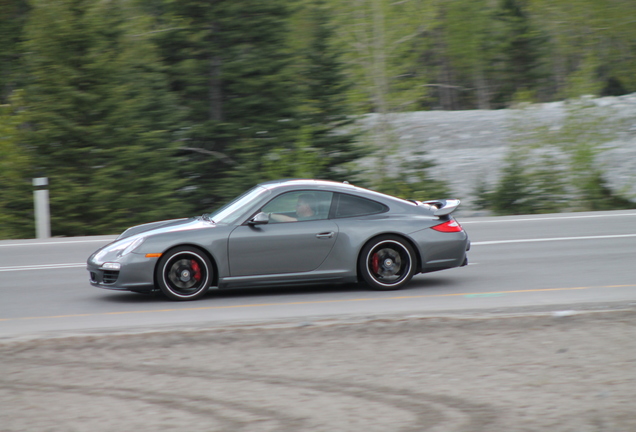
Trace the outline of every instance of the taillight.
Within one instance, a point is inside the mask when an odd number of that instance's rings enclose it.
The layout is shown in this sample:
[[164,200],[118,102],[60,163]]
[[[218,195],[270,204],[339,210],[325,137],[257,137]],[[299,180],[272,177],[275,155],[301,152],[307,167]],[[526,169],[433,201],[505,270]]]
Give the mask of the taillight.
[[463,230],[460,224],[455,220],[451,219],[451,220],[445,222],[441,224],[431,227],[433,229],[440,232],[460,232]]

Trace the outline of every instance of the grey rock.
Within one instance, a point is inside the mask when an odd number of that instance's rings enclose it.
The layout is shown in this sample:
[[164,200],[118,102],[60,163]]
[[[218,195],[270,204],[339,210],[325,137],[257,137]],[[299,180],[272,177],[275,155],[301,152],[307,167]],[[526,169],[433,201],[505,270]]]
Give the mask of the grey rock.
[[[393,156],[386,158],[386,163],[395,164],[401,159],[408,158],[418,151],[426,151],[426,157],[437,165],[430,173],[436,177],[447,182],[456,198],[462,199],[462,214],[474,214],[475,187],[480,181],[492,185],[498,181],[505,157],[514,146],[524,144],[537,147],[530,153],[537,156],[546,152],[557,158],[565,168],[568,158],[558,146],[537,142],[534,131],[541,129],[556,133],[562,129],[572,103],[585,104],[589,109],[585,113],[592,113],[589,124],[596,123],[593,136],[603,141],[603,136],[612,136],[607,142],[595,142],[602,150],[595,161],[603,173],[609,187],[636,202],[636,93],[629,95],[599,98],[584,97],[576,101],[555,102],[531,105],[505,110],[435,111],[410,112],[384,115],[370,114],[361,117],[358,121],[358,126],[365,130],[379,148],[386,147],[393,149]],[[377,132],[382,121],[389,124],[387,139]],[[366,160],[361,163],[369,169],[374,165],[372,161]]]

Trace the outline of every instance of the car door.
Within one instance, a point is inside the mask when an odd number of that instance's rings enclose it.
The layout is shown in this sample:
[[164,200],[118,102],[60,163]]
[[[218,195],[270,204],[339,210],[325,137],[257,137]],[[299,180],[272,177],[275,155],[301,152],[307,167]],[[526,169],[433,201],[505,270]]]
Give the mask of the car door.
[[[230,235],[228,249],[231,276],[250,276],[307,272],[317,269],[327,257],[333,247],[338,234],[338,226],[332,221],[327,219],[333,193],[328,192],[293,191],[276,197],[261,210],[271,214],[270,223],[262,225],[243,225],[236,228]],[[304,218],[295,218],[296,200],[305,198],[309,195],[313,196],[316,202],[313,216]],[[275,220],[275,215],[284,215],[283,222]]]

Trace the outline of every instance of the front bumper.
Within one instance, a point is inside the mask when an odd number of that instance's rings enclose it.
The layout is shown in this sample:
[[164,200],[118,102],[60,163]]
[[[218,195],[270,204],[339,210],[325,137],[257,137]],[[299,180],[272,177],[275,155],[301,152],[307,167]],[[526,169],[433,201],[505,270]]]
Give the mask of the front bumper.
[[102,288],[118,290],[126,290],[126,288],[121,288],[116,285],[119,278],[120,271],[110,270],[105,270],[101,269],[97,266],[88,265],[87,269],[89,272],[89,280],[91,285]]
[[150,292],[155,291],[154,274],[157,258],[147,258],[143,255],[132,253],[127,255],[120,262],[121,266],[120,270],[109,270],[101,268],[102,263],[95,263],[89,258],[87,265],[87,269],[89,273],[89,281],[91,285],[99,288],[124,291],[145,292]]

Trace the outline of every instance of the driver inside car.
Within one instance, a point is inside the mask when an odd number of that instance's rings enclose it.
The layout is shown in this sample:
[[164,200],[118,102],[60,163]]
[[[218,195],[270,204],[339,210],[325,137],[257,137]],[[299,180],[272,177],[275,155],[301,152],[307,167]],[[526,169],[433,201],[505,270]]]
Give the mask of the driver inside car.
[[278,222],[288,222],[310,220],[317,219],[316,210],[317,204],[316,199],[313,194],[306,193],[299,196],[296,205],[296,217],[275,213],[270,214],[271,219]]

